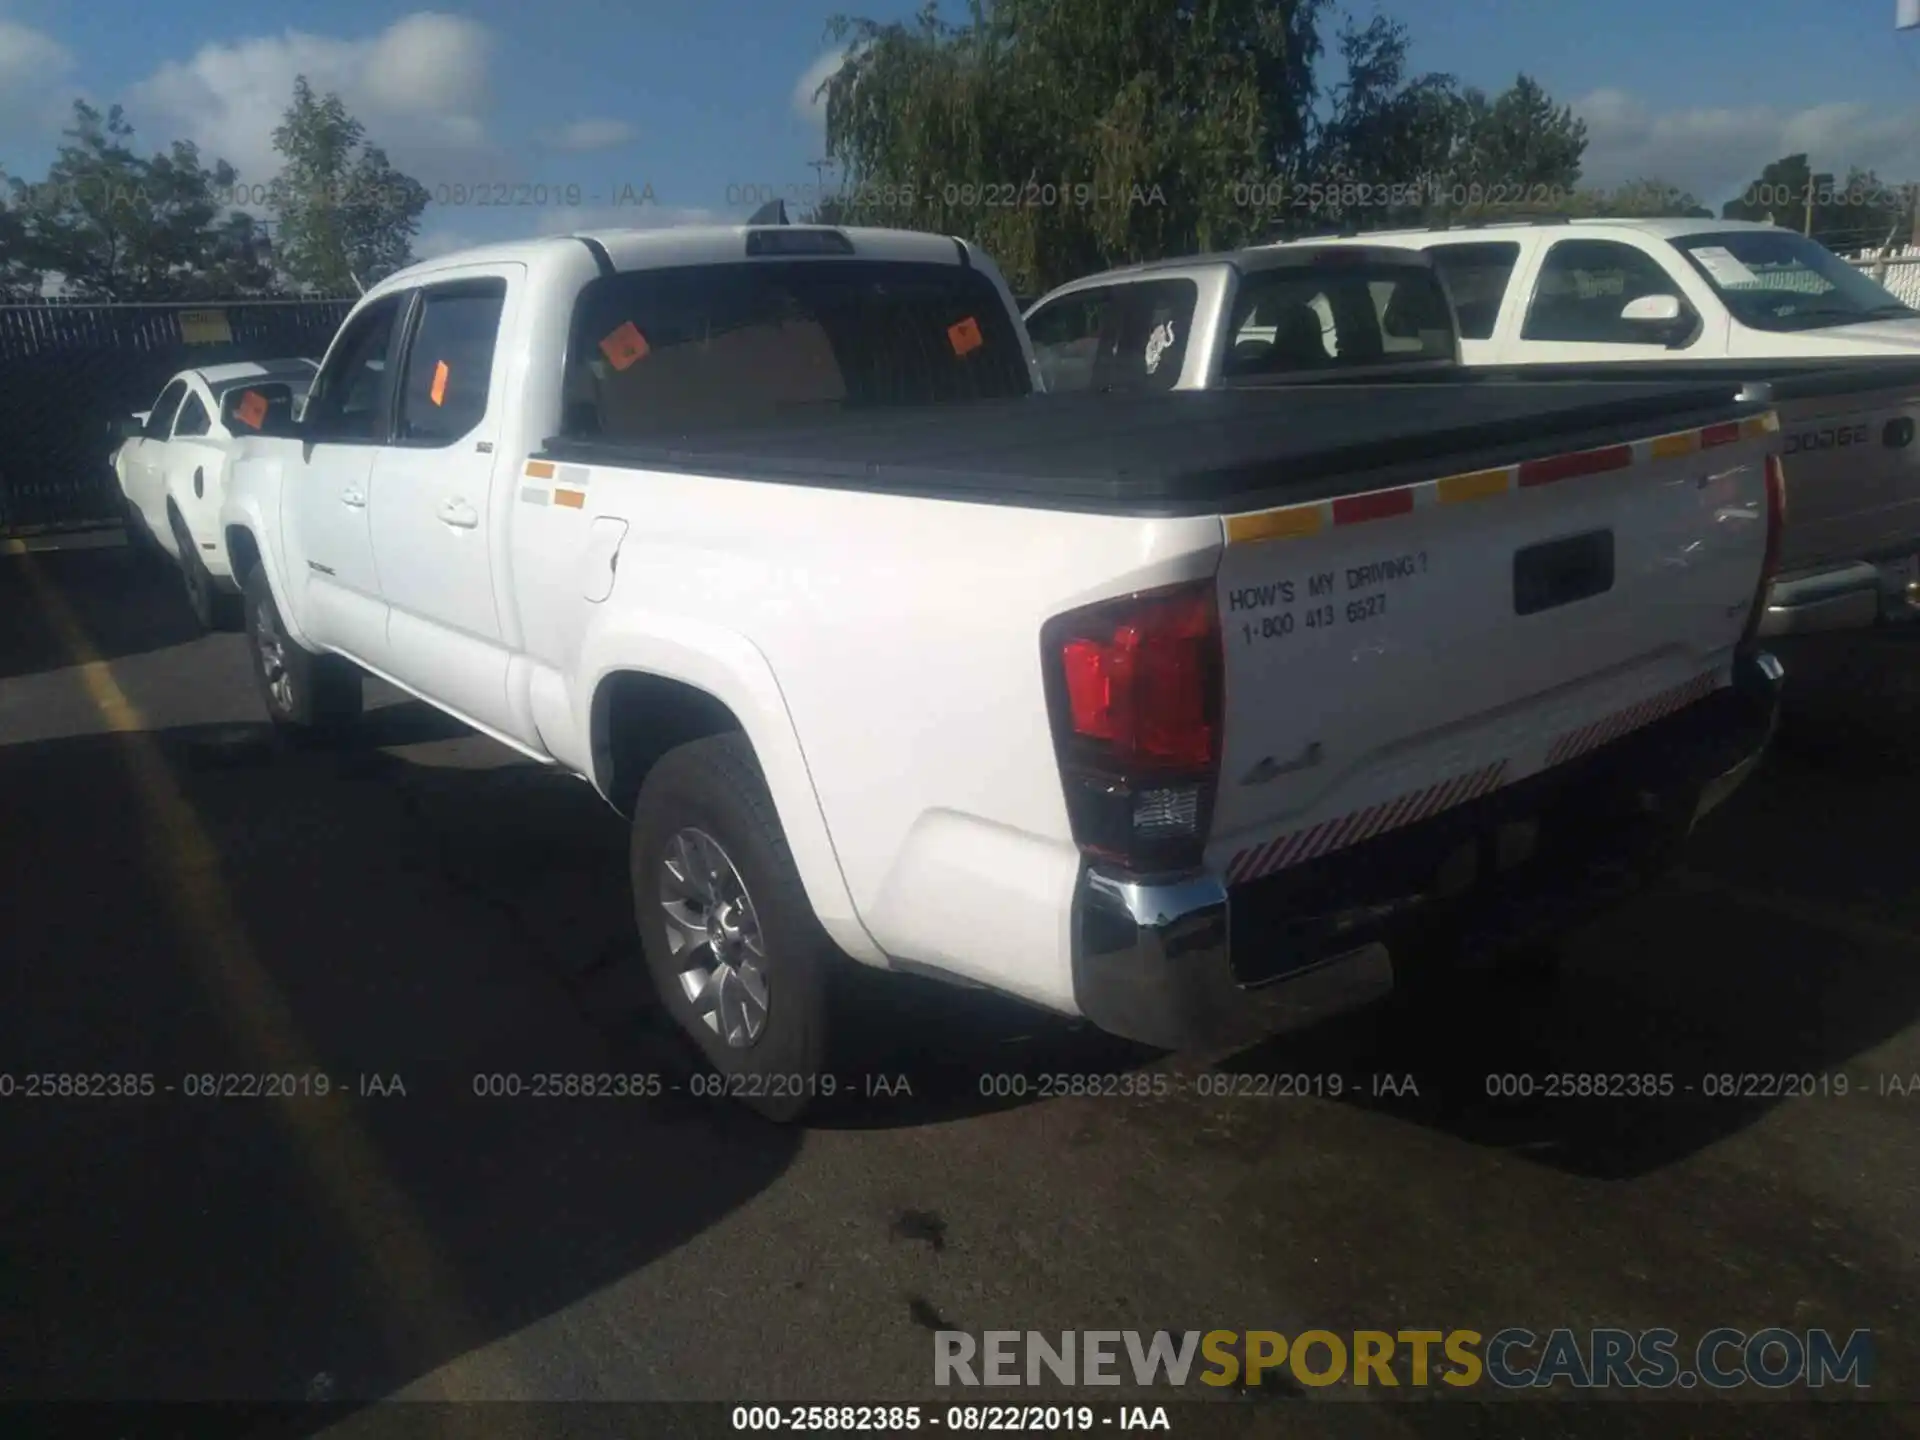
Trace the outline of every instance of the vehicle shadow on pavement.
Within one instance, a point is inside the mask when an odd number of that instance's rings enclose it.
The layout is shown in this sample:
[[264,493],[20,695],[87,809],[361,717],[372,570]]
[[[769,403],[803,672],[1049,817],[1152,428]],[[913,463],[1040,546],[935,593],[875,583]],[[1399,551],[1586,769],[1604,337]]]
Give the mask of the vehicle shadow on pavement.
[[[669,1021],[649,986],[631,908],[627,825],[582,782],[533,765],[513,763],[482,770],[412,763],[374,747],[404,745],[408,733],[466,732],[422,704],[407,703],[369,714],[360,732],[328,762],[374,779],[401,797],[422,833],[433,835],[433,866],[475,913],[489,913],[535,964],[564,979],[579,1010],[602,1032],[690,1091],[710,1074],[707,1066]],[[1112,1070],[1132,1067],[1157,1053],[1005,997],[911,975],[869,971],[848,961],[839,976],[834,1087],[807,1115],[810,1128],[892,1128],[940,1122],[1027,1104],[1040,1094],[993,1083],[992,1076],[1020,1071]]]
[[[531,1098],[540,1073],[628,1074],[657,1068],[643,1038],[611,1045],[579,1014],[562,973],[572,937],[592,934],[606,832],[587,788],[465,774],[466,802],[459,783],[407,787],[400,775],[423,768],[370,753],[279,755],[260,727],[226,726],[0,746],[0,909],[6,913],[0,956],[0,1152],[9,1160],[0,1191],[0,1392],[12,1399],[295,1401],[373,1399],[592,1296],[723,1219],[776,1181],[803,1138],[720,1105],[656,1098]],[[407,716],[374,716],[375,737],[409,733]],[[567,1389],[565,1377],[526,1378],[528,1394]]]
[[186,644],[203,635],[188,608],[178,575],[164,558],[143,561],[123,545],[100,548],[40,551],[29,559],[0,553],[0,681],[64,668],[74,663],[55,631],[47,625],[24,566],[29,562],[60,590],[79,619],[101,659],[112,660]]
[[1565,939],[1558,979],[1467,977],[1437,1003],[1387,1003],[1238,1055],[1227,1067],[1249,1074],[1341,1075],[1345,1100],[1583,1175],[1619,1179],[1662,1168],[1745,1128],[1783,1102],[1855,1107],[1904,1104],[1917,1079],[1874,1061],[1872,1051],[1920,1019],[1920,898],[1905,837],[1920,799],[1920,673],[1906,680],[1906,651],[1870,636],[1850,655],[1830,651],[1784,715],[1781,736],[1755,778],[1697,830],[1677,876]]

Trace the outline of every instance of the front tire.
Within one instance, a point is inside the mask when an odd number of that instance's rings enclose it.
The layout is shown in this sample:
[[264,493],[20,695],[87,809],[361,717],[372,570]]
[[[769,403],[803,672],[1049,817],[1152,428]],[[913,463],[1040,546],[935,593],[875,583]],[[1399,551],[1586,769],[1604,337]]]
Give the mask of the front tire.
[[281,734],[295,738],[334,733],[348,726],[360,713],[363,701],[361,672],[336,656],[314,654],[300,647],[287,633],[262,565],[254,565],[243,584],[243,608],[256,682],[270,717]]
[[756,757],[744,736],[736,732],[695,741],[672,750],[648,773],[635,806],[630,856],[636,918],[649,971],[663,1004],[725,1082],[727,1091],[767,1118],[782,1123],[798,1120],[815,1098],[834,1089],[828,1065],[828,989],[837,951],[812,911]]
[[143,568],[153,568],[164,553],[137,507],[123,492],[121,498],[121,517],[126,544],[135,563]]

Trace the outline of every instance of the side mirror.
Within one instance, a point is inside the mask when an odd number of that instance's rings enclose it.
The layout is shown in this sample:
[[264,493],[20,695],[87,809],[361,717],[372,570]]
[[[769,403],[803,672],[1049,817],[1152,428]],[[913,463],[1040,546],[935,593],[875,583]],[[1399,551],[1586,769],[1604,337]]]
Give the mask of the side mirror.
[[112,432],[115,438],[124,441],[139,437],[144,433],[145,416],[136,415],[119,418],[113,425]]
[[1646,295],[1629,302],[1621,311],[1621,319],[1628,322],[1662,324],[1671,324],[1680,320],[1683,312],[1679,298],[1672,295]]

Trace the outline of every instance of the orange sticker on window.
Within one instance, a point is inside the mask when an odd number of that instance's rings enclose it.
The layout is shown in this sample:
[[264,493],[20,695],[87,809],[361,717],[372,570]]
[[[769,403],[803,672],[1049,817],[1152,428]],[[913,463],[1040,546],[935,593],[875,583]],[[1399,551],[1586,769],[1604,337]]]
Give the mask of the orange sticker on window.
[[616,371],[623,371],[647,356],[650,352],[650,347],[644,336],[632,322],[628,320],[600,342],[600,348]]
[[234,411],[235,418],[241,423],[250,428],[259,429],[265,418],[269,407],[266,397],[257,392],[249,390],[244,392]]
[[447,362],[441,361],[436,363],[429,396],[431,403],[437,407],[443,405],[450,372]]
[[985,342],[976,319],[970,316],[947,328],[951,345],[956,355],[963,356],[982,346]]

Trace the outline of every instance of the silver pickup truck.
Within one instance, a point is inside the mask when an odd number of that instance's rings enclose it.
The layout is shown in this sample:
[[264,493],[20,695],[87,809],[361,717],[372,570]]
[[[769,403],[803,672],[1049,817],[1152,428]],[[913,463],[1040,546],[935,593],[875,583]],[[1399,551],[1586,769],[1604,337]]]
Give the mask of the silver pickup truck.
[[[1610,310],[1665,315],[1644,322],[1667,340],[1648,348],[1611,347],[1628,358],[1567,360],[1579,348],[1493,349],[1462,337],[1461,317],[1493,316],[1510,329],[1513,284],[1550,269],[1536,252],[1583,226],[1511,226],[1495,241],[1437,231],[1301,242],[1135,265],[1079,279],[1042,296],[1025,316],[1048,391],[1203,389],[1350,383],[1449,381],[1471,376],[1487,383],[1696,381],[1727,386],[1729,395],[1772,404],[1781,419],[1788,515],[1780,577],[1770,595],[1761,633],[1766,636],[1857,627],[1920,615],[1920,323],[1878,312],[1842,345],[1830,327],[1803,343],[1810,354],[1704,359],[1666,346],[1701,328],[1705,299],[1691,289],[1678,320],[1643,295],[1608,297]],[[1490,246],[1527,252],[1489,291],[1476,249]],[[1828,255],[1839,281],[1872,284]],[[1597,265],[1592,236],[1581,235],[1581,263]],[[1647,245],[1667,242],[1641,226],[1633,230]],[[1570,309],[1579,287],[1554,302]],[[1581,274],[1597,288],[1609,277]]]

